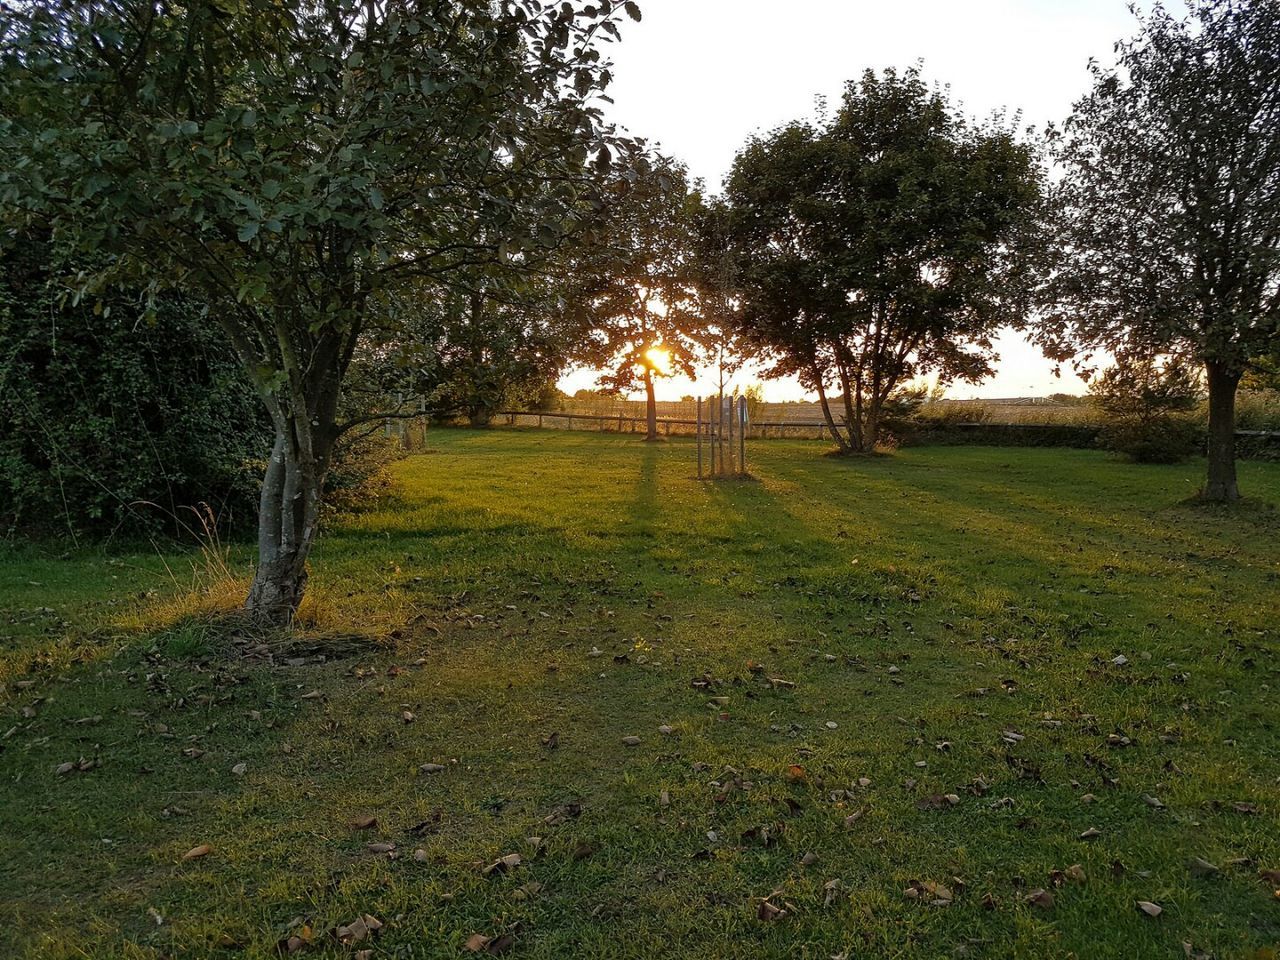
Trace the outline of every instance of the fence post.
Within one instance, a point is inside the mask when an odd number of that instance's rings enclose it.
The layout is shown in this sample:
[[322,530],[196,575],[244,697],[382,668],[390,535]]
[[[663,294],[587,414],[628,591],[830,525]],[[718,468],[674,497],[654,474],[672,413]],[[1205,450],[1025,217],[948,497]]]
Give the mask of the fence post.
[[728,474],[731,475],[735,472],[735,464],[736,452],[734,448],[734,420],[733,413],[735,405],[734,396],[731,394],[727,401],[728,405],[727,412],[727,437],[728,455],[727,460],[728,470]]
[[696,425],[695,429],[697,458],[697,478],[702,480],[703,470],[702,443],[702,399],[700,395],[696,398]]
[[740,396],[738,400],[739,440],[739,461],[738,466],[740,475],[745,476],[747,472],[745,453],[745,444],[748,414],[747,401],[745,396]]

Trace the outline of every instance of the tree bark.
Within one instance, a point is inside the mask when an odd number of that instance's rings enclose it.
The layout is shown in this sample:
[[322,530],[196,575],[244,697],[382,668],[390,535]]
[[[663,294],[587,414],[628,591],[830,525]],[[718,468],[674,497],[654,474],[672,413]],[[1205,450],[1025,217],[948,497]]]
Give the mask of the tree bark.
[[846,436],[838,430],[830,409],[830,405],[820,378],[815,371],[815,380],[821,409],[832,436],[842,453],[852,453]]
[[1237,483],[1235,456],[1235,403],[1240,374],[1232,371],[1222,362],[1210,361],[1206,363],[1209,398],[1209,413],[1207,451],[1208,467],[1207,482],[1201,493],[1201,499],[1223,502],[1238,500],[1240,496]]
[[646,417],[647,423],[646,442],[658,440],[655,387],[652,370],[647,364],[644,368],[644,379],[646,394]]

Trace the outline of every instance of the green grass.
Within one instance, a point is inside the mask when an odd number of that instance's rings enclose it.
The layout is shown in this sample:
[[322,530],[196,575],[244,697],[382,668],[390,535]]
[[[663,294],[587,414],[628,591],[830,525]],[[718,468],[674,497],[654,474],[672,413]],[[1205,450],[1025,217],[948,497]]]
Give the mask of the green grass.
[[[326,932],[365,913],[384,921],[373,957],[456,957],[471,934],[514,934],[510,956],[533,958],[1184,957],[1183,943],[1220,958],[1269,956],[1280,939],[1280,900],[1259,871],[1280,869],[1280,465],[1242,464],[1242,486],[1255,500],[1226,510],[1188,504],[1203,465],[1136,468],[1087,451],[923,447],[864,462],[826,458],[819,443],[755,443],[752,482],[695,482],[691,446],[577,433],[433,433],[432,451],[397,464],[395,496],[331,526],[314,556],[313,588],[297,643],[270,638],[273,662],[239,656],[258,641],[197,612],[231,595],[187,596],[193,558],[25,547],[0,555],[0,714],[0,883],[0,955],[40,957],[272,957],[294,922],[317,931],[304,956],[350,955]],[[954,902],[938,907],[903,895],[913,882],[946,884]],[[505,876],[480,869],[511,851],[525,860]],[[1050,873],[1076,863],[1088,878],[1053,887]],[[100,766],[59,776],[57,765],[84,757]],[[1042,886],[1056,898],[1050,911],[1025,902]],[[1194,856],[1221,867],[1211,876],[1192,875]],[[368,851],[369,842],[396,843],[398,858]],[[201,843],[214,852],[184,863],[182,853]],[[787,915],[760,920],[765,896]],[[1139,912],[1138,899],[1162,905],[1159,918]]]

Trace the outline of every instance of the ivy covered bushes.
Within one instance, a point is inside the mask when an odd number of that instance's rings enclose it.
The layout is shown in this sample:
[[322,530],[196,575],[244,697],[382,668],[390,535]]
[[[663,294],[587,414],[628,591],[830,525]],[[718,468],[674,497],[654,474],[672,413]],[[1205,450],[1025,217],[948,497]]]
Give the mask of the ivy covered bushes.
[[53,281],[67,272],[54,264],[48,244],[12,243],[0,258],[0,525],[46,533],[159,530],[178,531],[178,520],[189,523],[194,519],[182,508],[206,502],[221,521],[234,525],[252,525],[263,459],[270,448],[270,432],[263,405],[197,303],[173,295],[159,302],[154,317],[144,317],[142,303],[120,294],[72,306]]

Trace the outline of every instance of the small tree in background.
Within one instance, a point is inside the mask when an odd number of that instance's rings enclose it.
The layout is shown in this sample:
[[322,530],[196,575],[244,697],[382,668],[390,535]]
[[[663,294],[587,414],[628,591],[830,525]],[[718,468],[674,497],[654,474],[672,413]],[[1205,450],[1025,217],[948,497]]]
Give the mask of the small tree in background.
[[1203,391],[1194,367],[1178,358],[1157,358],[1150,355],[1118,356],[1116,364],[1094,379],[1090,385],[1090,398],[1104,416],[1103,441],[1108,448],[1143,463],[1175,463],[1193,454],[1201,439],[1201,426],[1193,414],[1203,399]]
[[670,159],[660,158],[636,172],[614,179],[595,244],[584,252],[574,269],[579,281],[573,297],[588,335],[583,341],[576,358],[604,368],[599,383],[614,393],[645,388],[648,440],[657,440],[655,378],[680,373],[692,377],[703,347],[697,301],[691,279],[691,254],[694,243],[694,217],[697,199],[690,191],[686,168]]
[[474,287],[471,291],[447,292],[428,306],[420,334],[427,348],[428,366],[427,407],[436,414],[462,413],[473,427],[487,427],[495,413],[505,407],[534,405],[554,384],[580,331],[570,330],[561,299],[550,284],[531,279],[522,283]]
[[693,297],[697,304],[702,344],[706,358],[716,369],[718,393],[723,396],[728,380],[744,366],[748,347],[744,341],[740,319],[740,292],[739,269],[733,245],[731,225],[732,212],[726,201],[720,198],[707,199],[698,195],[693,210],[693,244],[690,252],[688,277]]
[[1208,477],[1201,496],[1218,501],[1238,499],[1234,444],[1236,389],[1254,358],[1274,354],[1280,322],[1280,19],[1275,2],[1203,0],[1181,21],[1159,4],[1141,21],[1138,37],[1118,44],[1115,67],[1092,66],[1094,86],[1053,139],[1053,152],[1066,173],[1057,190],[1059,254],[1038,336],[1049,356],[1087,367],[1094,352],[1185,355],[1204,365],[1209,396]]
[[[944,91],[926,87],[917,69],[866,74],[848,85],[836,117],[813,124],[796,122],[748,143],[738,155],[728,185],[742,299],[741,319],[747,338],[774,360],[771,376],[793,375],[817,394],[829,428],[843,452],[871,452],[879,438],[885,405],[899,388],[921,374],[936,373],[940,380],[976,381],[992,373],[993,336],[1001,325],[1022,323],[1032,287],[1032,252],[1039,222],[1042,176],[1034,150],[1002,123],[974,124],[961,117]],[[838,421],[831,408],[830,391],[837,391],[843,409]]]

